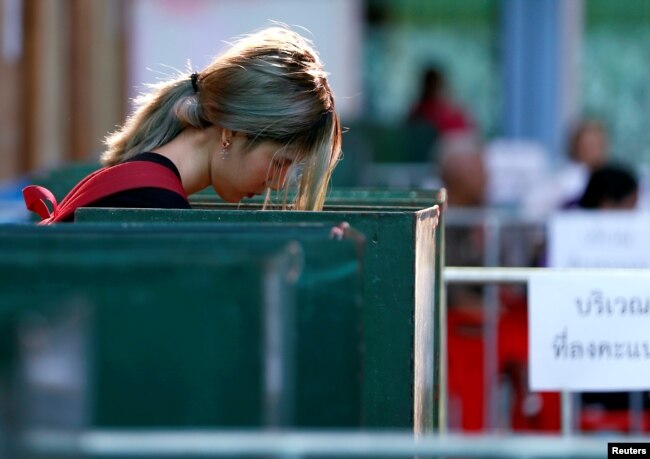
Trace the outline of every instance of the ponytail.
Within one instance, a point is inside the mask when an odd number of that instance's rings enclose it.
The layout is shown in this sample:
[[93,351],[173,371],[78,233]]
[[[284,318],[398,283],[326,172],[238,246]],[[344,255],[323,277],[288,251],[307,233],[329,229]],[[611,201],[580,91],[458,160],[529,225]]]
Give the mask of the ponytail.
[[200,106],[190,78],[180,77],[174,80],[153,85],[150,93],[142,95],[135,99],[136,110],[127,120],[121,129],[109,135],[105,141],[108,147],[107,151],[101,156],[102,163],[107,166],[114,165],[129,159],[137,154],[155,149],[171,141],[187,126],[204,127],[210,124],[201,118]]

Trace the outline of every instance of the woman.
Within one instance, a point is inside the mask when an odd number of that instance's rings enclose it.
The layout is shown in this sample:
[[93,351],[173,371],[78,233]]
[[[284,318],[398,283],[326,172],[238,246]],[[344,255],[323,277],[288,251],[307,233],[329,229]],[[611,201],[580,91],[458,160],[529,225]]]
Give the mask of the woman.
[[[271,27],[237,41],[226,53],[218,57],[203,70],[155,85],[151,92],[136,99],[137,108],[121,128],[106,138],[107,149],[101,159],[106,167],[86,178],[58,206],[51,193],[40,187],[28,187],[23,191],[28,208],[40,214],[44,224],[70,220],[76,207],[190,208],[187,196],[210,186],[227,202],[238,202],[243,198],[286,187],[288,171],[301,170],[294,209],[317,210],[322,207],[328,182],[340,155],[341,130],[332,92],[318,55],[306,39],[285,27]],[[51,201],[54,210],[50,212],[44,201]]]
[[566,151],[568,162],[548,176],[548,179],[540,182],[538,186],[534,186],[524,200],[524,205],[529,215],[540,218],[546,218],[556,210],[573,206],[580,197],[586,186],[592,172],[608,163],[610,155],[610,145],[606,127],[600,120],[592,118],[586,118],[577,122],[572,128],[567,139]]

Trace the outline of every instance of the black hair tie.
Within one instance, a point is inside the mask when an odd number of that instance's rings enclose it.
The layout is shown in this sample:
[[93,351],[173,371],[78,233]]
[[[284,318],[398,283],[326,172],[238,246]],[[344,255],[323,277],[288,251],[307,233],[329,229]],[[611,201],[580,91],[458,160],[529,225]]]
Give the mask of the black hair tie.
[[199,77],[198,73],[192,73],[190,77],[191,81],[192,87],[195,93],[198,93],[199,90],[198,85],[198,77]]

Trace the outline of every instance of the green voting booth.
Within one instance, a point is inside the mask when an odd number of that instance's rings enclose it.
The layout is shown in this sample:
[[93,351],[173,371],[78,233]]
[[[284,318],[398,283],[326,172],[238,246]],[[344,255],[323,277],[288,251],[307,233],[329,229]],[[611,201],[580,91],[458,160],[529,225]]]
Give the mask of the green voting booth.
[[[444,247],[445,235],[445,216],[447,193],[445,189],[436,190],[373,188],[356,188],[334,187],[328,193],[325,205],[326,209],[351,211],[371,207],[377,210],[384,209],[389,210],[399,208],[416,210],[436,205],[440,211],[434,246],[435,265],[434,270],[435,283],[434,300],[435,317],[434,322],[434,359],[436,363],[434,369],[434,422],[439,426],[446,425],[446,341],[446,312],[445,287],[442,273],[445,263]],[[226,204],[211,190],[206,190],[191,196],[192,206],[197,209],[220,209],[227,208],[256,209],[266,200],[266,196],[258,196],[246,200],[239,204]],[[273,204],[282,205],[283,195],[270,194],[269,201]]]
[[436,245],[439,211],[439,206],[373,208],[360,205],[332,208],[326,207],[323,212],[275,211],[264,211],[226,205],[221,207],[216,203],[211,209],[193,210],[78,209],[76,220],[83,223],[116,222],[153,222],[186,223],[235,222],[248,223],[271,222],[335,222],[346,221],[366,236],[363,283],[364,290],[363,319],[363,365],[362,398],[363,412],[362,427],[411,428],[418,432],[434,430],[438,426],[440,400],[437,393],[435,343],[434,331],[439,327],[435,313],[436,265]]

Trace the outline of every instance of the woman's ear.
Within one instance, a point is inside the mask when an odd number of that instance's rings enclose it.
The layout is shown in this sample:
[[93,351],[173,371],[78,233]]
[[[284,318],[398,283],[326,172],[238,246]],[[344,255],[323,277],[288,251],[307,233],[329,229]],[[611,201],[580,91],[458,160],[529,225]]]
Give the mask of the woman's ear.
[[224,145],[228,144],[228,145],[232,142],[232,138],[235,136],[235,132],[230,129],[226,128],[222,128],[221,133],[221,144]]

